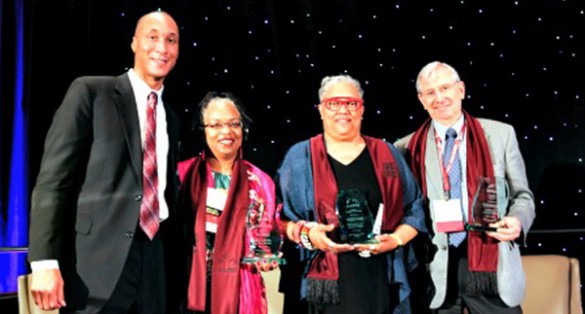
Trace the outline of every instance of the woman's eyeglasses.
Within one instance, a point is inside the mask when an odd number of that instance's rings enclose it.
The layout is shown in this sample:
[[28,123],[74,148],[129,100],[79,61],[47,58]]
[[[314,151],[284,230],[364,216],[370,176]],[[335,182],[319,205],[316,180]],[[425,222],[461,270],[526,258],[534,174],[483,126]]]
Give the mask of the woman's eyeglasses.
[[238,120],[234,120],[234,121],[225,122],[221,122],[217,121],[207,124],[202,125],[206,128],[209,128],[213,130],[219,131],[225,127],[227,127],[232,130],[237,130],[242,128],[243,124],[242,122]]
[[350,111],[355,111],[361,108],[364,102],[360,99],[351,97],[333,97],[327,98],[322,100],[322,104],[329,110],[334,111],[338,111],[343,105]]

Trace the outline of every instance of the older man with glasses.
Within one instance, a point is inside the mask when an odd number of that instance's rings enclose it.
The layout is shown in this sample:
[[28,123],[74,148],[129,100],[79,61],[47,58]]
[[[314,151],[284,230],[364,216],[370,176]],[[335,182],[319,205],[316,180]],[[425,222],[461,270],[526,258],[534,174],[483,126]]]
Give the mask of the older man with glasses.
[[462,313],[465,308],[471,313],[521,313],[520,305],[524,297],[525,281],[517,241],[524,240],[535,216],[533,193],[529,189],[524,164],[513,127],[507,124],[487,119],[477,119],[462,110],[462,101],[465,96],[465,85],[454,68],[445,63],[436,61],[428,64],[419,72],[416,83],[418,98],[430,117],[416,132],[398,141],[396,146],[406,152],[411,168],[421,187],[429,205],[427,214],[431,219],[432,243],[425,243],[429,253],[435,251],[427,256],[432,284],[420,290],[430,291],[427,305],[439,313]]

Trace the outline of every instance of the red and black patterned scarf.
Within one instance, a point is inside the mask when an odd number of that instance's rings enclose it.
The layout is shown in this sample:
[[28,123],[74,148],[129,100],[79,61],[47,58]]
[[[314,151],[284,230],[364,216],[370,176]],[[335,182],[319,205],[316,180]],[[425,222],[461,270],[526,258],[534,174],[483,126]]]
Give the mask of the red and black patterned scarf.
[[246,218],[249,202],[249,189],[247,177],[247,166],[241,156],[234,163],[226,204],[219,219],[213,254],[211,291],[206,291],[206,276],[207,272],[206,253],[206,213],[208,166],[206,160],[196,157],[185,179],[191,195],[192,208],[195,212],[195,224],[194,228],[195,238],[188,289],[188,309],[198,311],[205,311],[206,293],[211,293],[211,313],[237,313],[241,281],[240,276],[240,262],[245,251],[244,245],[245,229],[244,222]]

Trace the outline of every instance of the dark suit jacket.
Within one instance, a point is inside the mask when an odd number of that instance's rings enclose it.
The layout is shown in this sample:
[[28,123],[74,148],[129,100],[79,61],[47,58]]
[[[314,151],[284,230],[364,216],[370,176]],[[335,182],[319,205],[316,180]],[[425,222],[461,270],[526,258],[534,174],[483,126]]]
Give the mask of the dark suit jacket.
[[[83,308],[87,305],[90,312],[101,308],[111,295],[123,268],[138,223],[142,192],[142,148],[137,110],[133,92],[127,74],[116,77],[80,77],[73,82],[55,116],[45,142],[45,150],[38,179],[32,195],[30,231],[29,261],[58,259],[65,282],[66,301],[69,307]],[[169,205],[169,219],[162,224],[160,232],[165,242],[165,253],[171,269],[176,269],[174,247],[176,234],[170,232],[179,228],[173,227],[176,220],[175,204],[178,180],[176,173],[178,132],[178,117],[165,105],[170,143],[168,159],[167,187],[165,197]]]

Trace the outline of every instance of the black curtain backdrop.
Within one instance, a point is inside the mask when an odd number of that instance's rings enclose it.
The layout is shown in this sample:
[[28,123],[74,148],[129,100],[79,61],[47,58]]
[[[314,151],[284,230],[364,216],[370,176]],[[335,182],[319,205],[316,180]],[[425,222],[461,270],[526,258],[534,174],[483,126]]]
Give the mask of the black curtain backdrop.
[[[248,141],[244,142],[246,158],[272,175],[289,146],[321,131],[321,123],[314,107],[321,77],[346,72],[361,81],[364,89],[366,111],[362,133],[393,141],[415,130],[428,117],[416,97],[414,81],[420,68],[432,60],[442,60],[454,66],[466,84],[467,97],[463,105],[472,115],[500,120],[515,126],[527,167],[529,180],[537,200],[536,230],[564,229],[572,232],[530,236],[525,253],[552,253],[579,257],[583,263],[585,216],[584,186],[585,170],[585,90],[582,74],[584,67],[585,2],[568,0],[530,1],[267,1],[229,1],[79,0],[49,1],[31,0],[27,8],[27,78],[26,101],[29,123],[30,183],[34,186],[47,130],[68,86],[75,77],[83,75],[119,75],[132,66],[133,57],[130,45],[136,21],[141,15],[159,8],[173,15],[180,27],[180,56],[176,67],[166,82],[164,97],[183,118],[182,158],[192,156],[200,150],[200,138],[190,130],[193,108],[208,90],[228,90],[239,96],[254,121]],[[2,146],[6,147],[7,109],[2,105]],[[1,48],[4,54],[7,45],[3,36]],[[2,59],[3,70],[11,64]],[[7,86],[2,84],[3,101]]]
[[[70,82],[79,75],[119,75],[133,65],[130,44],[136,21],[142,14],[160,8],[174,16],[181,29],[181,48],[178,64],[166,82],[165,98],[184,119],[182,157],[192,156],[200,150],[199,137],[189,131],[192,110],[208,90],[229,90],[241,98],[254,121],[249,141],[245,143],[246,157],[272,174],[289,145],[321,131],[320,121],[315,107],[320,79],[326,75],[348,73],[361,81],[365,91],[366,113],[362,132],[392,141],[415,130],[428,117],[416,97],[414,81],[419,69],[428,62],[441,59],[453,65],[466,83],[468,96],[463,105],[473,115],[505,121],[515,126],[528,169],[528,175],[533,191],[544,194],[555,188],[581,202],[568,207],[583,211],[583,179],[567,180],[567,175],[583,171],[584,145],[585,88],[579,74],[583,68],[583,39],[584,5],[576,1],[536,1],[526,4],[510,1],[487,3],[416,1],[401,2],[363,1],[137,1],[63,1],[56,3],[34,0],[30,6],[31,16],[29,27],[27,104],[30,128],[30,176],[34,183],[42,153],[42,144],[54,112],[59,105]],[[583,227],[585,213],[570,222]]]
[[[0,70],[0,166],[0,212],[2,215],[0,222],[5,221],[6,216],[4,210],[8,197],[8,184],[10,169],[10,149],[12,127],[13,125],[12,120],[14,112],[13,108],[14,98],[14,94],[10,92],[14,89],[14,49],[13,45],[4,43],[12,43],[15,41],[14,32],[8,30],[8,26],[14,26],[14,21],[13,14],[6,14],[14,11],[13,7],[9,4],[0,3],[0,59],[2,63],[2,67]],[[4,229],[0,226],[0,232]]]

